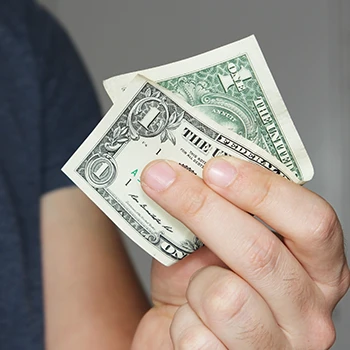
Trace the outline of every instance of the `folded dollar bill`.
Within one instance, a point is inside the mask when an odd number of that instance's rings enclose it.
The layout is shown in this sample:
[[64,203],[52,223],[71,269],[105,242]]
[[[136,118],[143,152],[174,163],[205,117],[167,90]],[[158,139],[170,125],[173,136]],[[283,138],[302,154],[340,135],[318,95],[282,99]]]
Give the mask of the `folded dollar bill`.
[[259,165],[285,178],[300,184],[310,180],[313,175],[313,167],[289,115],[254,37],[244,40],[196,57],[169,65],[144,71],[140,74],[131,73],[105,81],[105,86],[114,103],[111,109],[62,169],[121,230],[148,253],[165,265],[170,265],[184,258],[199,248],[202,244],[189,229],[166,212],[143,193],[140,183],[140,175],[144,167],[151,161],[157,159],[172,159],[200,177],[204,166],[210,158],[222,155],[235,156]]
[[[253,35],[245,39],[188,59],[158,67],[144,70],[139,72],[168,90],[175,93],[214,121],[253,142],[261,148],[268,152],[293,171],[302,183],[310,181],[314,173],[312,165],[272,76],[259,46]],[[117,102],[121,91],[126,88],[128,84],[138,72],[133,72],[108,79],[103,83],[112,101]]]

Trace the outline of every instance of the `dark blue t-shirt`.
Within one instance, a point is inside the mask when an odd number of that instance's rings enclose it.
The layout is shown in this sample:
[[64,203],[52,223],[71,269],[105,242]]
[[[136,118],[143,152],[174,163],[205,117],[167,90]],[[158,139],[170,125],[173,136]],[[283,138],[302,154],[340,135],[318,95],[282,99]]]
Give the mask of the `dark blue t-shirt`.
[[0,350],[43,350],[43,308],[40,251],[40,231],[39,204],[40,198],[44,193],[71,184],[67,178],[61,173],[60,168],[97,123],[100,113],[89,79],[67,36],[49,15],[31,0],[0,0],[0,7]]

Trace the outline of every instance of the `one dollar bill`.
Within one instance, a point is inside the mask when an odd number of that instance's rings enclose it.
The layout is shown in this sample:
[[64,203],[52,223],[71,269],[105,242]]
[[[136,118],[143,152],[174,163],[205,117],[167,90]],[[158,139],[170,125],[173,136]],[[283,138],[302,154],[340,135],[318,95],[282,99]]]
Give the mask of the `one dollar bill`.
[[302,182],[289,167],[268,152],[242,136],[213,121],[202,112],[168,90],[138,75],[129,84],[127,89],[120,94],[114,105],[86,140],[62,169],[116,225],[135,242],[151,255],[165,265],[170,265],[184,258],[199,248],[201,243],[190,230],[160,207],[143,193],[140,182],[140,175],[145,166],[154,159],[167,159],[174,160],[198,176],[202,176],[202,170],[206,162],[213,157],[223,155],[235,156],[257,164],[279,175],[298,183]]
[[[240,41],[191,58],[159,67],[144,70],[139,72],[168,90],[174,92],[188,103],[203,113],[209,118],[217,123],[249,140],[270,154],[294,172],[302,183],[310,181],[314,173],[312,165],[302,142],[296,130],[255,37],[251,36]],[[127,86],[138,72],[134,72],[111,78],[104,82],[105,88],[114,102],[118,103],[120,94]]]

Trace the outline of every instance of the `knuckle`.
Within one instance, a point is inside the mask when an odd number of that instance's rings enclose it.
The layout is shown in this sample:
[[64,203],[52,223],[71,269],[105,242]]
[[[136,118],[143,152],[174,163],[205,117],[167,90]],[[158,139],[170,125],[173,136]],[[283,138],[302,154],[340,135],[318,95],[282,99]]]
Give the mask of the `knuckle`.
[[335,342],[336,338],[336,333],[334,325],[330,317],[315,316],[312,322],[312,328],[310,333],[310,337],[311,349],[316,350],[327,350],[331,348]]
[[264,241],[263,234],[259,234],[257,239],[251,242],[247,250],[246,256],[249,262],[250,269],[251,273],[255,278],[260,277],[264,278],[272,273],[277,269],[280,258],[281,253],[278,239],[269,239],[269,241]]
[[191,187],[186,187],[186,189],[179,194],[181,201],[180,209],[182,214],[187,217],[195,217],[199,215],[206,203],[208,196],[208,194],[204,186],[197,186],[199,185]]
[[312,241],[318,243],[323,244],[327,243],[333,239],[335,234],[338,223],[338,219],[337,215],[332,207],[327,204],[322,208],[316,207],[311,213],[311,217],[309,231],[310,232]]
[[346,262],[345,262],[342,273],[341,274],[339,285],[340,298],[342,297],[346,294],[349,289],[350,285],[350,273],[349,268]]
[[344,261],[339,273],[331,282],[327,282],[326,289],[322,288],[324,294],[327,302],[333,307],[335,307],[342,297],[348,292],[350,285],[350,273],[348,265],[345,256]]
[[221,324],[226,323],[236,319],[242,319],[242,315],[245,314],[245,306],[248,302],[250,297],[249,288],[243,284],[238,282],[234,275],[228,273],[217,279],[208,289],[203,295],[202,306],[204,317],[209,324]]

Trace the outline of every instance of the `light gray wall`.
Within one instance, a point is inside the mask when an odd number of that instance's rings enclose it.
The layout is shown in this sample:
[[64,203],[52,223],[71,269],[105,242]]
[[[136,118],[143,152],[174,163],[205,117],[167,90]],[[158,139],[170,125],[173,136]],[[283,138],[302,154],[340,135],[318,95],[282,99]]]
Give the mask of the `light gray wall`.
[[[105,111],[111,105],[102,87],[102,80],[113,75],[166,63],[193,55],[239,39],[254,33],[258,39],[286,103],[314,164],[316,175],[308,187],[325,197],[337,210],[347,235],[350,230],[349,142],[350,120],[348,104],[349,94],[349,63],[350,27],[346,17],[350,13],[349,0],[243,0],[192,1],[188,0],[127,0],[123,1],[107,0],[43,0],[67,27],[81,52],[92,75]],[[346,297],[336,315],[338,341],[334,349],[350,349],[350,299]],[[149,276],[150,258],[129,241],[128,246],[144,285],[149,289]]]

